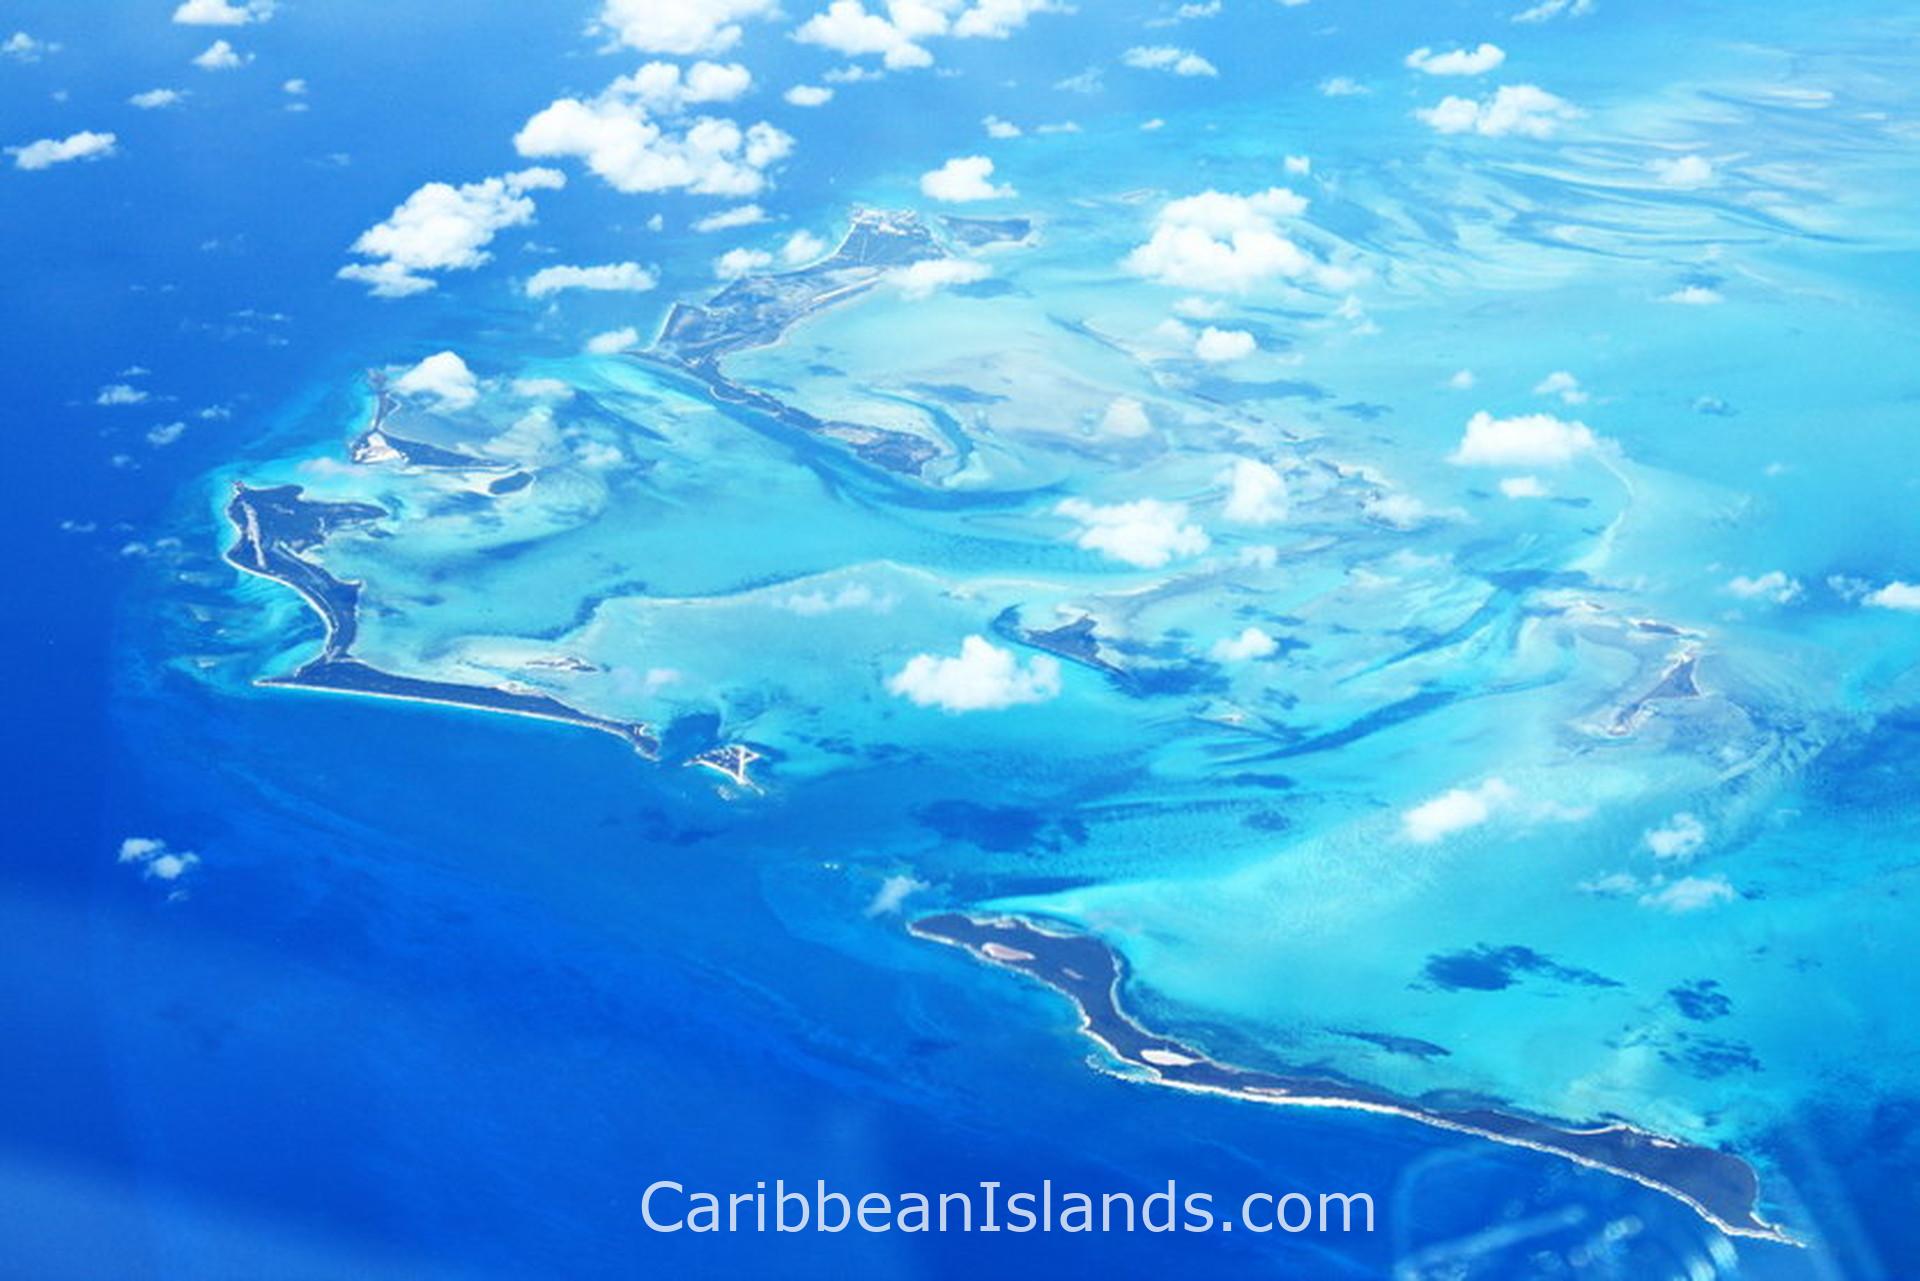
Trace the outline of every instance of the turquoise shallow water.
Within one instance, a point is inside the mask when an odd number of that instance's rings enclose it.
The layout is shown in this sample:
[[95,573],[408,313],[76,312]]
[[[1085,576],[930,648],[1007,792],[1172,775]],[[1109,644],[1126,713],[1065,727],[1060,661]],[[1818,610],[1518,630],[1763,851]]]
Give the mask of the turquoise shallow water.
[[[291,1241],[333,1272],[628,1273],[931,1276],[1111,1267],[1113,1246],[733,1242],[722,1255],[640,1234],[632,1193],[657,1171],[915,1185],[990,1177],[1370,1188],[1389,1210],[1381,1237],[1253,1248],[1152,1242],[1135,1262],[1228,1275],[1542,1275],[1799,1277],[1898,1275],[1914,1161],[1913,874],[1920,527],[1913,521],[1913,21],[1893,7],[1736,21],[1709,5],[1533,24],[1462,9],[1510,58],[1492,79],[1422,77],[1401,66],[1430,13],[1282,13],[1237,6],[1204,30],[1220,82],[1149,89],[1113,65],[1097,95],[1055,85],[1087,57],[1063,14],[996,74],[1023,85],[1020,138],[984,137],[978,116],[1010,110],[980,77],[921,81],[940,109],[818,127],[758,227],[657,233],[576,169],[575,194],[662,272],[657,294],[533,304],[501,287],[324,342],[250,392],[247,431],[141,475],[175,504],[93,540],[140,576],[98,588],[121,631],[89,679],[113,692],[105,830],[44,843],[87,850],[85,1015],[34,1003],[35,1026],[96,1045],[118,1122],[83,1153],[19,1121],[18,1179],[62,1225],[129,1197],[149,1224],[113,1270],[129,1275],[249,1271]],[[1127,1005],[1145,1022],[1228,1063],[1320,1073],[1429,1102],[1471,1099],[1573,1125],[1617,1120],[1750,1161],[1761,1206],[1810,1248],[1732,1241],[1657,1190],[1388,1118],[1262,1108],[1117,1079],[1056,996],[907,935],[909,917],[941,909],[1020,912],[1097,934],[1128,963]],[[253,684],[309,660],[320,629],[294,592],[221,563],[233,483],[382,509],[301,554],[361,592],[355,657],[405,677],[531,692],[660,732],[661,761],[564,725]],[[868,208],[915,211],[946,278],[883,273],[769,341],[689,372],[642,353],[579,355],[586,333],[631,323],[646,349],[673,301],[703,303],[716,253],[841,232]],[[475,377],[473,404],[403,391],[388,430],[472,457],[470,467],[349,459],[376,401],[355,368],[403,369],[452,349]],[[1502,83],[1540,83],[1575,106],[1547,137],[1434,134],[1412,112]],[[151,830],[204,855],[177,900],[110,861],[120,839]],[[944,208],[917,181],[944,157],[981,150],[1015,194]],[[925,448],[918,471],[855,456],[876,430]],[[1031,231],[985,247],[955,213],[1029,219]],[[747,785],[691,764],[707,748],[755,751]],[[1290,246],[1249,282],[1236,235]],[[538,234],[581,234],[585,216],[549,196]]]

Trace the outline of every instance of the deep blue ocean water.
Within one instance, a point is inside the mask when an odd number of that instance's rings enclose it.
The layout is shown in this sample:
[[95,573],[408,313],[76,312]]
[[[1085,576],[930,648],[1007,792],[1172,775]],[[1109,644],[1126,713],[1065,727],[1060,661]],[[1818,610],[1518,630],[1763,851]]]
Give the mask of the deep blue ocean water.
[[[0,1275],[15,1277],[1016,1276],[1535,1277],[1902,1277],[1920,1251],[1910,1216],[1920,1102],[1893,1088],[1784,1117],[1769,1152],[1794,1221],[1818,1225],[1815,1250],[1729,1243],[1668,1197],[1606,1175],[1385,1119],[1194,1099],[1102,1076],[1062,1000],[863,916],[864,897],[821,868],[870,819],[879,846],[899,809],[842,789],[837,829],[786,826],[780,805],[743,813],[684,772],[653,769],[604,736],[444,710],[228,688],[174,666],[230,584],[178,578],[207,571],[226,533],[211,521],[210,474],[338,439],[357,401],[359,371],[443,348],[563,356],[579,344],[500,296],[442,292],[393,308],[330,281],[345,242],[424,178],[476,178],[505,164],[503,138],[563,83],[599,84],[602,68],[576,70],[579,20],[535,24],[504,4],[442,17],[351,3],[283,13],[246,42],[327,90],[323,124],[277,116],[275,102],[192,82],[216,115],[175,131],[140,117],[116,161],[0,181],[0,221],[10,236],[0,387],[9,426],[9,818],[0,932]],[[1383,1228],[1370,1238],[654,1236],[639,1223],[639,1192],[656,1177],[728,1189],[780,1177],[852,1190],[1055,1185],[1146,1193],[1167,1179],[1226,1198],[1265,1189],[1369,1191]],[[60,54],[0,70],[7,143],[85,126],[80,110],[172,79],[203,42],[126,5],[86,22],[69,6],[25,2],[0,19],[62,40]],[[640,221],[632,207],[577,175],[571,198],[542,208],[540,238],[598,237],[611,258]],[[879,127],[860,146],[943,156],[975,143],[979,102]],[[178,900],[113,860],[128,835],[159,835],[203,859]],[[795,208],[838,208],[835,187],[873,181],[840,156],[783,180]],[[138,363],[156,400],[123,414],[92,405],[94,390]],[[163,450],[141,443],[146,428],[215,403],[234,407]],[[1393,49],[1433,37],[1418,21],[1384,17],[1358,37]],[[1862,777],[1909,751],[1897,726],[1861,749]],[[1076,66],[1074,36],[1035,26],[1036,58]],[[589,299],[569,323],[625,323],[622,304]],[[1291,74],[1311,81],[1346,64],[1309,51]],[[998,893],[1051,890],[1043,872],[991,881]],[[768,65],[800,56],[768,40]]]

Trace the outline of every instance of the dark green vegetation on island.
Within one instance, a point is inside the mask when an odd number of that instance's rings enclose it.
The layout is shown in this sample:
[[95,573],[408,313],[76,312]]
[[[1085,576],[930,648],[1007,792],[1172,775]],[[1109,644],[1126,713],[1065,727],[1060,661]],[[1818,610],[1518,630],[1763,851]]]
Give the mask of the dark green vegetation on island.
[[1124,958],[1099,939],[1011,916],[944,913],[918,918],[908,928],[917,936],[960,947],[981,960],[1022,973],[1067,996],[1080,1009],[1084,1031],[1121,1061],[1165,1085],[1273,1104],[1351,1108],[1390,1114],[1566,1158],[1586,1166],[1624,1176],[1681,1200],[1727,1234],[1785,1242],[1791,1239],[1757,1215],[1758,1181],[1750,1165],[1729,1152],[1691,1146],[1606,1118],[1580,1129],[1502,1110],[1477,1100],[1405,1099],[1351,1080],[1250,1070],[1216,1062],[1196,1048],[1143,1028],[1124,1009],[1121,995],[1127,974]]

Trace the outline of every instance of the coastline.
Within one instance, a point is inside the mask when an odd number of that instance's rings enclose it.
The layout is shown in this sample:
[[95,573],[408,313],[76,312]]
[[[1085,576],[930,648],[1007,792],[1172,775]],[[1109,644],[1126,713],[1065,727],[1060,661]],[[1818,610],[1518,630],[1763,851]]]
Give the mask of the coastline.
[[1126,1011],[1120,994],[1127,968],[1119,953],[1098,939],[1014,915],[943,912],[916,918],[906,927],[913,936],[958,948],[986,964],[1020,973],[1071,1000],[1080,1015],[1079,1030],[1119,1062],[1148,1075],[1114,1072],[1126,1079],[1257,1103],[1372,1112],[1548,1154],[1632,1181],[1676,1199],[1726,1235],[1801,1247],[1805,1244],[1757,1214],[1758,1180],[1751,1166],[1731,1153],[1692,1146],[1618,1122],[1580,1129],[1487,1108],[1435,1109],[1359,1084],[1245,1069],[1212,1060],[1200,1051],[1142,1026]]

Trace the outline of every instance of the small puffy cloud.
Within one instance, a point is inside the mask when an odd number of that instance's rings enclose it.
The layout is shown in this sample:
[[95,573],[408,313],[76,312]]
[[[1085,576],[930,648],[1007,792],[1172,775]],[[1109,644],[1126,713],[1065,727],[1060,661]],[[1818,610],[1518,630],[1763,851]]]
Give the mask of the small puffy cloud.
[[1272,280],[1307,280],[1330,285],[1342,280],[1342,274],[1311,257],[1278,228],[1278,219],[1301,216],[1308,201],[1281,187],[1246,196],[1210,191],[1168,202],[1158,213],[1150,240],[1129,252],[1122,264],[1128,271],[1170,286],[1219,293],[1243,293]]
[[1332,97],[1363,96],[1370,94],[1371,90],[1351,77],[1335,76],[1321,82],[1319,90],[1323,96]]
[[23,31],[16,31],[0,43],[0,55],[19,62],[36,62],[47,53],[56,52],[61,47],[57,44],[39,40]]
[[1688,285],[1662,296],[1660,301],[1671,304],[1691,306],[1708,306],[1718,304],[1724,301],[1724,296],[1713,288],[1699,285]]
[[919,183],[922,193],[935,200],[952,203],[961,203],[1006,198],[1017,194],[1010,185],[995,186],[990,180],[995,166],[990,158],[982,156],[949,158],[940,168],[922,174]]
[[773,256],[765,251],[741,247],[730,250],[717,257],[713,264],[715,275],[721,279],[732,279],[767,268],[773,261]]
[[157,448],[164,447],[176,442],[187,431],[187,424],[183,421],[175,421],[156,425],[145,434],[149,444]]
[[1208,325],[1199,333],[1194,342],[1193,353],[1196,358],[1207,363],[1224,363],[1243,359],[1257,350],[1257,344],[1251,332],[1240,330],[1224,330]]
[[989,137],[1002,140],[1022,137],[1023,131],[1017,124],[994,115],[988,115],[982,119],[982,124]]
[[924,42],[935,37],[1004,39],[1037,14],[1065,10],[1058,0],[907,0],[886,0],[883,11],[869,10],[863,0],[833,0],[827,8],[815,14],[794,31],[794,39],[853,57],[879,55],[888,69],[901,70],[930,66],[934,59]]
[[1222,475],[1230,488],[1222,513],[1226,519],[1237,523],[1264,526],[1284,521],[1288,513],[1288,498],[1284,479],[1274,467],[1260,460],[1241,458]]
[[[644,96],[648,91],[635,76],[618,80],[595,99],[559,98],[531,117],[513,139],[517,153],[530,158],[575,157],[616,190],[630,194],[682,190],[695,194],[742,197],[756,195],[767,185],[766,170],[792,154],[793,137],[763,121],[744,128],[731,119],[703,116],[681,127],[667,127],[656,120]],[[681,103],[695,100],[685,97],[688,82],[681,83]]]
[[920,261],[888,272],[885,279],[909,299],[921,299],[944,287],[976,283],[992,275],[991,269],[983,263],[961,259],[947,258]]
[[1860,598],[1863,604],[1872,607],[1911,612],[1920,611],[1920,585],[1896,580],[1879,589],[1869,592]]
[[128,98],[129,104],[141,110],[153,110],[178,105],[186,95],[181,91],[165,88],[158,88],[137,93]]
[[1278,642],[1269,634],[1257,627],[1249,626],[1236,636],[1221,639],[1210,648],[1209,655],[1216,661],[1233,662],[1263,659],[1271,656],[1278,651]]
[[1443,135],[1471,133],[1489,137],[1516,135],[1537,139],[1548,138],[1562,123],[1579,117],[1579,111],[1563,99],[1533,85],[1501,86],[1492,97],[1480,100],[1450,95],[1434,107],[1415,110],[1415,116]]
[[564,381],[552,378],[534,377],[536,378],[516,378],[511,385],[513,392],[517,395],[531,399],[565,399],[574,395],[574,389]]
[[252,54],[240,54],[228,41],[221,39],[215,41],[205,50],[191,60],[192,64],[202,69],[212,71],[234,69],[251,62]]
[[1098,505],[1078,497],[1059,502],[1054,511],[1077,522],[1080,527],[1073,540],[1077,546],[1140,568],[1160,568],[1176,558],[1200,554],[1209,548],[1210,540],[1202,527],[1188,521],[1186,504],[1147,499],[1112,505]]
[[125,383],[116,383],[101,387],[96,395],[95,404],[102,406],[123,406],[143,403],[149,399],[149,393],[142,389]]
[[692,226],[697,233],[709,233],[755,225],[767,221],[767,216],[763,208],[757,204],[743,204],[699,219]]
[[309,90],[308,82],[302,78],[292,78],[284,81],[282,86],[283,92],[290,96],[299,97],[305,97]]
[[895,874],[884,878],[864,912],[869,918],[897,914],[907,898],[915,893],[929,888],[925,883],[908,874]]
[[815,261],[826,253],[828,246],[823,239],[804,230],[794,232],[783,245],[780,252],[781,259],[787,266],[796,267]]
[[1710,184],[1714,178],[1714,170],[1710,161],[1699,155],[1692,154],[1680,157],[1655,159],[1650,166],[1655,177],[1662,185],[1683,189],[1699,188]]
[[242,5],[231,0],[185,0],[173,11],[172,22],[183,25],[216,26],[239,26],[254,22],[264,22],[272,16],[274,6],[271,0],[250,0]]
[[393,391],[406,395],[424,395],[432,397],[447,409],[463,409],[475,403],[479,395],[477,379],[465,362],[457,353],[447,350],[428,356],[402,373],[391,385]]
[[1366,518],[1399,530],[1408,530],[1439,516],[1416,496],[1402,492],[1386,492],[1372,495],[1363,503],[1362,513]]
[[615,80],[605,92],[604,97],[629,100],[657,114],[676,115],[695,105],[733,101],[747,92],[752,86],[752,76],[744,65],[700,61],[683,70],[677,63],[649,62],[633,73]]
[[1283,166],[1286,173],[1292,176],[1306,176],[1310,174],[1312,169],[1312,162],[1310,157],[1303,155],[1294,155],[1290,154],[1284,157]]
[[1741,599],[1761,599],[1784,605],[1797,599],[1803,594],[1803,584],[1782,571],[1773,570],[1754,577],[1737,576],[1728,583],[1727,590]]
[[536,209],[530,191],[563,187],[565,176],[552,169],[534,168],[457,187],[441,182],[428,183],[415,191],[385,220],[360,234],[349,251],[372,262],[351,264],[337,272],[338,277],[367,284],[378,297],[402,297],[434,288],[436,283],[419,272],[476,268],[492,257],[485,249],[500,230],[533,222]]
[[1484,824],[1499,810],[1513,803],[1515,796],[1513,789],[1499,778],[1491,778],[1476,788],[1458,788],[1450,790],[1402,814],[1402,831],[1408,839],[1421,844],[1430,844],[1464,830]]
[[1557,395],[1565,404],[1574,405],[1585,403],[1590,396],[1582,389],[1577,377],[1567,371],[1553,371],[1533,387],[1533,393],[1540,395]]
[[1509,499],[1532,499],[1549,497],[1549,490],[1538,477],[1529,475],[1502,478],[1498,486],[1501,493]]
[[1498,67],[1505,61],[1506,55],[1498,46],[1484,42],[1472,50],[1459,49],[1437,54],[1430,48],[1422,47],[1413,51],[1405,59],[1405,66],[1431,75],[1442,76],[1470,76],[1483,74]]
[[23,145],[5,147],[6,152],[13,157],[16,168],[23,170],[43,170],[56,165],[78,160],[97,160],[115,154],[117,136],[110,132],[81,131],[60,139],[42,139]]
[[164,839],[142,837],[129,837],[121,842],[116,861],[121,864],[140,866],[144,877],[172,882],[178,880],[201,862],[199,856],[191,851],[173,850]]
[[1723,876],[1716,875],[1707,877],[1683,877],[1642,895],[1638,901],[1644,907],[1676,914],[1688,913],[1703,910],[1735,899],[1737,894],[1733,886]]
[[1673,815],[1665,824],[1648,830],[1643,835],[1644,844],[1659,859],[1689,861],[1704,845],[1707,834],[1705,827],[1692,813],[1682,812]]
[[1516,23],[1540,23],[1564,16],[1570,18],[1586,16],[1594,10],[1594,0],[1539,0],[1539,2],[1514,14],[1511,20]]
[[1108,404],[1100,420],[1099,429],[1102,434],[1122,438],[1134,438],[1148,435],[1152,430],[1152,423],[1143,404],[1139,400],[1128,397],[1117,397]]
[[965,637],[958,657],[918,654],[885,682],[888,692],[924,707],[937,707],[951,713],[1002,709],[1016,705],[1042,702],[1057,697],[1061,688],[1059,663],[1050,656],[1036,654],[1024,667],[1012,651],[993,645],[981,635]]
[[604,0],[597,20],[599,26],[612,34],[622,44],[644,52],[684,56],[721,53],[737,44],[743,35],[742,23],[750,19],[774,17],[778,12],[777,0]]
[[1562,466],[1597,448],[1600,439],[1582,422],[1562,420],[1550,414],[1529,414],[1501,420],[1482,410],[1470,418],[1461,442],[1448,461],[1457,465],[1505,467]]
[[1164,71],[1184,77],[1216,77],[1219,71],[1211,62],[1194,51],[1173,46],[1136,46],[1125,51],[1122,57],[1123,64],[1136,69]]
[[630,326],[593,335],[585,345],[585,349],[589,354],[602,356],[615,355],[639,345],[640,336],[636,329]]
[[823,106],[833,98],[835,91],[832,87],[799,84],[791,87],[783,95],[783,99],[790,105],[803,108],[813,108]]
[[645,292],[657,287],[658,278],[652,271],[633,262],[590,266],[557,265],[541,269],[528,280],[524,288],[527,296],[538,298],[569,290],[580,290],[600,292]]
[[1476,376],[1472,370],[1463,368],[1449,377],[1446,385],[1453,390],[1470,390],[1475,386],[1477,381]]

